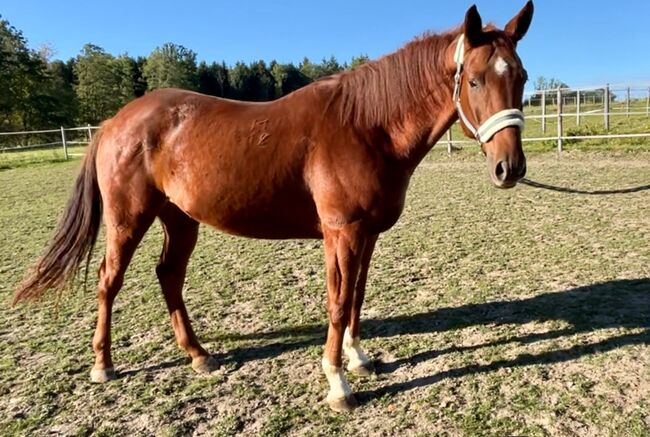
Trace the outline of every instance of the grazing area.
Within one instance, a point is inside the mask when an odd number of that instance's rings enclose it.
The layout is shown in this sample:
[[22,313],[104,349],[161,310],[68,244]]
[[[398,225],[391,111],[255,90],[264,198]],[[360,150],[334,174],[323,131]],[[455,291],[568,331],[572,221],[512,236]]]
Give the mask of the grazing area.
[[52,234],[80,166],[78,160],[0,170],[0,434],[128,435],[249,434],[278,435],[384,434],[501,435],[649,435],[650,423],[650,152],[569,152],[562,155],[536,153],[528,157],[528,178],[542,183],[587,191],[640,188],[635,192],[600,195],[572,194],[520,185],[509,191],[495,189],[486,177],[484,159],[473,146],[449,157],[440,145],[415,171],[401,220],[379,239],[371,267],[361,327],[363,348],[376,360],[377,375],[367,379],[349,376],[361,407],[349,415],[333,413],[323,404],[328,385],[320,365],[327,325],[322,242],[318,241],[268,241],[229,237],[203,226],[189,266],[184,295],[198,337],[222,366],[210,377],[195,374],[176,344],[154,270],[162,245],[161,226],[153,226],[136,253],[114,307],[113,354],[119,379],[100,386],[88,381],[94,356],[90,344],[96,320],[95,286],[99,255],[104,250],[102,232],[90,271],[87,290],[80,286],[60,299],[10,308],[13,290]]

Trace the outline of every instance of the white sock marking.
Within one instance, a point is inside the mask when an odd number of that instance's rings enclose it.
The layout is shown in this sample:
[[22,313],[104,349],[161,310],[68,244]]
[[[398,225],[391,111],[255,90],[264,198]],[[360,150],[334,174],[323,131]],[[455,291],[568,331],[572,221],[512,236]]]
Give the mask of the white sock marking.
[[360,337],[351,338],[349,331],[347,327],[344,334],[343,345],[343,349],[345,353],[349,360],[347,367],[348,370],[354,369],[363,366],[367,365],[370,361],[369,359],[360,346]]
[[349,397],[352,393],[351,389],[344,375],[342,368],[331,365],[327,358],[322,358],[322,367],[330,386],[330,389],[327,396],[327,400],[334,400]]

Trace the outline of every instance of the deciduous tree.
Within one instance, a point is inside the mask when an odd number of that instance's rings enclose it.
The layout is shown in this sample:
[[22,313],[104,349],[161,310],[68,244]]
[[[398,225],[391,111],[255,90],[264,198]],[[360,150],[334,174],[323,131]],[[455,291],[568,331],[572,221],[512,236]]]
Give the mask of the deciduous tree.
[[142,70],[147,81],[147,86],[149,90],[161,88],[172,87],[192,90],[196,90],[198,84],[196,58],[196,53],[191,50],[179,45],[171,43],[167,43],[162,46],[155,49],[148,57]]
[[87,43],[78,57],[74,66],[74,71],[77,78],[76,92],[79,103],[80,121],[86,123],[96,124],[112,116],[124,103],[124,97],[120,92],[122,85],[122,75],[118,73],[119,69],[113,56],[107,53],[100,47]]

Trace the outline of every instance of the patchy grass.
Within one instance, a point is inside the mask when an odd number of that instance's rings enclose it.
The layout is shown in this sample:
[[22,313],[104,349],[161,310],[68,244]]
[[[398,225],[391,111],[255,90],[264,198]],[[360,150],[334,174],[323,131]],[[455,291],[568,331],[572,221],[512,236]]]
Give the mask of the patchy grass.
[[[568,194],[523,186],[507,191],[495,190],[488,181],[482,158],[472,150],[450,156],[439,152],[426,159],[413,178],[403,216],[394,228],[380,238],[372,266],[362,325],[365,349],[377,360],[378,375],[367,380],[350,377],[362,407],[350,416],[331,413],[324,404],[327,386],[319,365],[325,333],[324,276],[321,243],[316,241],[274,242],[233,238],[204,227],[189,269],[185,293],[195,330],[223,367],[210,378],[195,375],[175,344],[153,269],[162,244],[159,226],[154,226],[138,250],[116,303],[113,329],[114,359],[121,378],[105,385],[92,385],[87,377],[93,358],[90,343],[96,318],[94,292],[78,290],[67,295],[57,311],[51,302],[14,308],[9,306],[13,288],[49,239],[77,172],[78,161],[0,171],[0,435],[28,435],[54,433],[69,435],[305,434],[448,435],[520,435],[543,436],[646,435],[650,434],[650,191],[598,196]],[[529,159],[529,178],[550,184],[592,191],[649,185],[650,153],[588,153],[575,151],[561,156],[538,154]]]
[[[0,171],[13,168],[25,167],[43,164],[49,164],[66,161],[62,147],[51,148],[36,150],[21,151],[11,150],[13,151],[0,150]],[[85,146],[76,146],[68,146],[69,159],[73,160],[77,158],[85,152]]]

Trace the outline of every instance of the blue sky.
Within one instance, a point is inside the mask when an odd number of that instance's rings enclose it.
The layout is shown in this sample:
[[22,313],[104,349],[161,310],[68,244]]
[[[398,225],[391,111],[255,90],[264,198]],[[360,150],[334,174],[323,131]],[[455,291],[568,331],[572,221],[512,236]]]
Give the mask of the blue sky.
[[[471,1],[404,0],[400,1],[307,0],[195,1],[112,0],[105,2],[82,1],[2,0],[0,14],[23,32],[32,48],[47,43],[54,47],[57,58],[65,59],[77,55],[84,43],[91,42],[114,54],[146,55],[166,41],[181,44],[197,52],[199,60],[234,62],[241,60],[248,62],[259,59],[298,63],[305,56],[316,61],[334,54],[341,63],[360,53],[374,58],[393,51],[426,30],[443,31],[460,23]],[[644,0],[537,0],[534,20],[528,35],[521,43],[519,51],[531,78],[541,76],[556,77],[573,86],[580,86],[605,83],[650,82],[650,0]],[[475,0],[483,19],[503,26],[524,4],[524,0]]]

